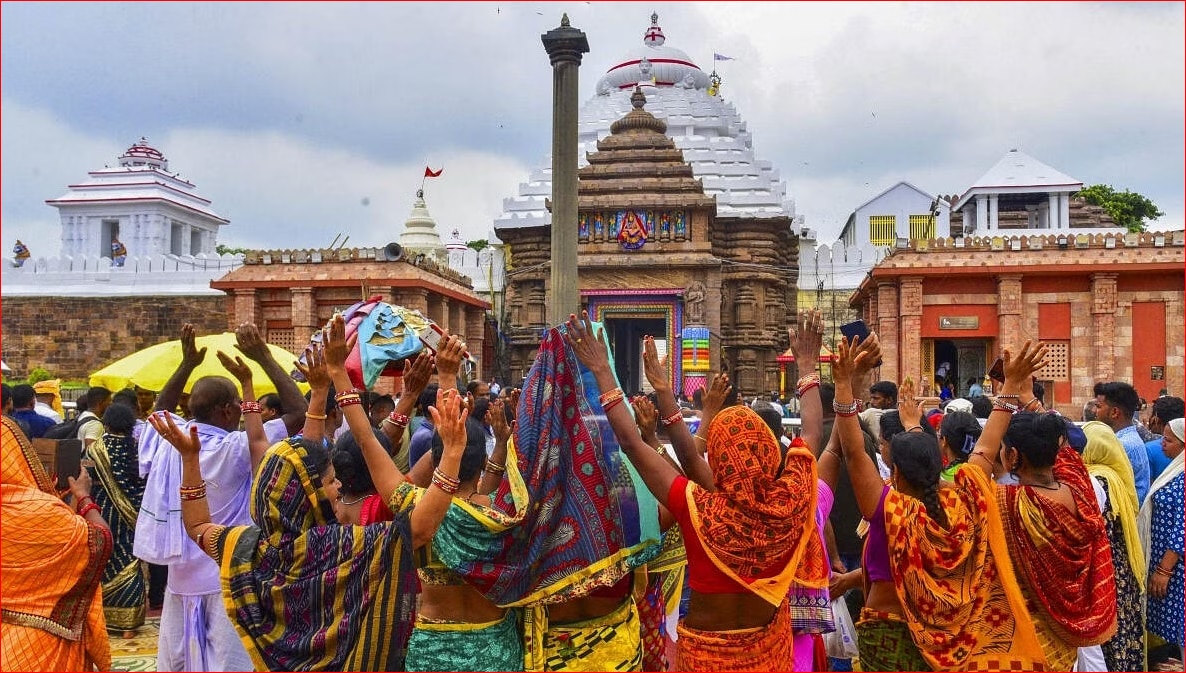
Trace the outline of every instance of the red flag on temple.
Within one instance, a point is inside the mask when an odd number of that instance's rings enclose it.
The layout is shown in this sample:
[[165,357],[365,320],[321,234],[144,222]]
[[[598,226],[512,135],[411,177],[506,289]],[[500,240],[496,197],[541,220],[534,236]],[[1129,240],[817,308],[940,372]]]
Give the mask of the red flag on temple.
[[434,172],[430,168],[426,166],[424,174],[424,178],[433,178],[438,177],[443,173],[443,169],[438,170]]

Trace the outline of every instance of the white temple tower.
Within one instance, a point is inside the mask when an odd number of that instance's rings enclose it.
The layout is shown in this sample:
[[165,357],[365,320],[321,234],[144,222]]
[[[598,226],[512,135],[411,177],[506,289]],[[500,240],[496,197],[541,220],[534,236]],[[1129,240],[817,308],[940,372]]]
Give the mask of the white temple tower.
[[165,254],[183,255],[214,254],[219,227],[230,222],[212,210],[210,201],[198,195],[193,184],[170,171],[164,155],[142,138],[118,158],[118,167],[90,171],[85,182],[69,185],[67,194],[45,202],[58,209],[61,221],[61,256],[110,257],[112,240],[118,238],[126,247],[131,257]]
[[421,188],[416,194],[416,199],[413,205],[412,211],[404,226],[404,232],[400,235],[399,244],[405,250],[405,254],[413,252],[426,254],[442,263],[446,262],[448,258],[446,248],[436,230],[436,223],[428,210],[424,197],[424,192]]

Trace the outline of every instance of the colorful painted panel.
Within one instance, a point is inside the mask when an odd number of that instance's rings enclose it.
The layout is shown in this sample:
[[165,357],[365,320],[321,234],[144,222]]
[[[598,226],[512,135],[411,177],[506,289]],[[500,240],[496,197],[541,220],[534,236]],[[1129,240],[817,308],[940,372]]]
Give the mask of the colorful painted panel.
[[590,234],[590,215],[587,213],[580,213],[578,216],[578,234],[580,239],[587,240]]
[[705,389],[707,381],[707,375],[701,374],[688,374],[684,376],[682,394],[692,398],[696,390]]
[[624,249],[631,250],[641,249],[648,239],[650,234],[647,230],[645,216],[634,210],[618,211],[615,219],[618,231],[617,239]]
[[[666,337],[671,344],[682,335],[683,309],[681,303],[674,299],[679,290],[673,289],[637,290],[607,290],[582,292],[582,297],[587,298],[589,312],[594,321],[604,321],[607,313],[620,314],[646,314],[663,316],[668,327]],[[684,379],[683,375],[682,358],[667,357],[667,362],[674,384],[682,383]],[[682,391],[676,390],[677,395]]]
[[674,222],[674,234],[678,237],[685,237],[687,234],[687,225],[685,211],[675,211],[673,216]]
[[682,330],[682,367],[685,372],[707,372],[710,368],[710,335],[707,327],[687,327]]

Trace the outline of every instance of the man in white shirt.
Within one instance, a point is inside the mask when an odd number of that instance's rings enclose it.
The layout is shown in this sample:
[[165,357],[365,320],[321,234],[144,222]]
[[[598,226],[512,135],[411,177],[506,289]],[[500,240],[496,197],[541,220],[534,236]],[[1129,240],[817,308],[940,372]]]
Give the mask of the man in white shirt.
[[63,418],[57,409],[61,407],[60,402],[60,379],[39,381],[33,385],[36,398],[35,412],[58,423],[62,422]]
[[112,395],[111,390],[98,386],[94,386],[88,389],[86,396],[88,409],[79,415],[79,424],[77,434],[77,439],[82,440],[84,450],[90,447],[94,442],[102,437],[104,429],[102,418],[103,414],[111,403]]

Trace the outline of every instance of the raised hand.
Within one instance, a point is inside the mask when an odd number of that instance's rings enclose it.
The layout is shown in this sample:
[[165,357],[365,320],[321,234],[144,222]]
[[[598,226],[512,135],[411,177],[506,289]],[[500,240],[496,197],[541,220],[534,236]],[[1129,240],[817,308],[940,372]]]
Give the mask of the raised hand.
[[255,325],[248,323],[243,323],[236,330],[237,348],[250,359],[261,362],[272,357],[266,343],[261,336]]
[[639,395],[632,399],[631,403],[635,412],[635,418],[641,435],[648,443],[653,439],[657,439],[658,412],[654,405],[648,397]]
[[801,372],[811,371],[817,366],[823,335],[824,325],[820,312],[815,309],[804,309],[799,311],[797,326],[788,327],[788,334],[790,338],[790,347]]
[[322,343],[324,347],[323,352],[327,368],[332,375],[337,369],[345,370],[345,363],[350,351],[350,347],[345,336],[345,322],[340,313],[335,313],[329,324],[328,328],[322,330]]
[[649,335],[644,338],[643,345],[643,359],[645,376],[652,387],[657,393],[670,392],[672,387],[667,363],[669,356],[660,360],[654,338]]
[[201,447],[196,426],[192,425],[188,428],[188,433],[176,425],[171,414],[164,412],[156,412],[148,416],[148,421],[161,437],[174,446],[183,457],[197,457]]
[[182,328],[182,333],[180,338],[182,353],[182,365],[192,370],[201,364],[204,360],[207,349],[204,347],[199,350],[196,346],[196,334],[194,326],[189,323],[185,323]]
[[324,345],[319,342],[309,344],[304,350],[304,359],[306,364],[302,364],[298,361],[294,363],[296,368],[300,371],[312,389],[319,390],[328,389],[332,380],[328,371],[324,354]]
[[879,340],[876,333],[871,333],[855,346],[854,359],[855,369],[853,376],[859,378],[863,377],[876,366],[882,359]]
[[916,386],[913,380],[908,377],[901,384],[899,388],[897,408],[902,426],[908,430],[917,426],[921,427],[924,402],[916,400]]
[[707,417],[712,416],[732,400],[728,399],[732,390],[729,377],[726,373],[719,374],[710,382],[702,400],[703,409],[702,412],[702,417]]
[[435,357],[435,362],[439,381],[442,386],[454,386],[466,346],[459,336],[450,334],[446,331],[442,337],[441,342]]
[[592,324],[587,311],[582,311],[582,320],[578,320],[574,314],[570,314],[566,327],[564,338],[580,362],[592,371],[598,368],[608,368],[608,348],[604,342],[604,329],[600,329],[594,335]]
[[833,380],[838,384],[842,383],[849,385],[855,378],[860,376],[857,369],[856,357],[862,351],[860,337],[856,336],[851,340],[843,338],[838,341],[834,359],[832,365],[832,372]]
[[506,419],[506,417],[503,400],[497,400],[491,404],[488,410],[487,419],[492,428],[497,441],[508,441],[511,435],[511,429]]
[[1006,381],[1011,383],[1020,385],[1028,383],[1033,373],[1043,368],[1046,363],[1047,346],[1040,342],[1036,346],[1031,347],[1032,342],[1027,340],[1017,355],[1013,356],[1009,349],[1004,350],[1002,356],[1004,366]]
[[463,453],[467,440],[465,422],[469,412],[462,403],[462,397],[455,388],[442,388],[438,392],[436,405],[428,407],[434,426],[442,440],[445,454],[454,454],[459,456]]
[[244,386],[250,384],[253,378],[253,374],[249,366],[240,357],[236,356],[233,359],[221,350],[216,352],[217,357],[225,369],[230,373]]
[[508,399],[510,407],[513,413],[517,410],[522,391],[520,388],[513,388],[508,395]]
[[434,356],[427,350],[422,350],[414,360],[405,361],[403,376],[404,395],[419,396],[427,386],[433,372]]

